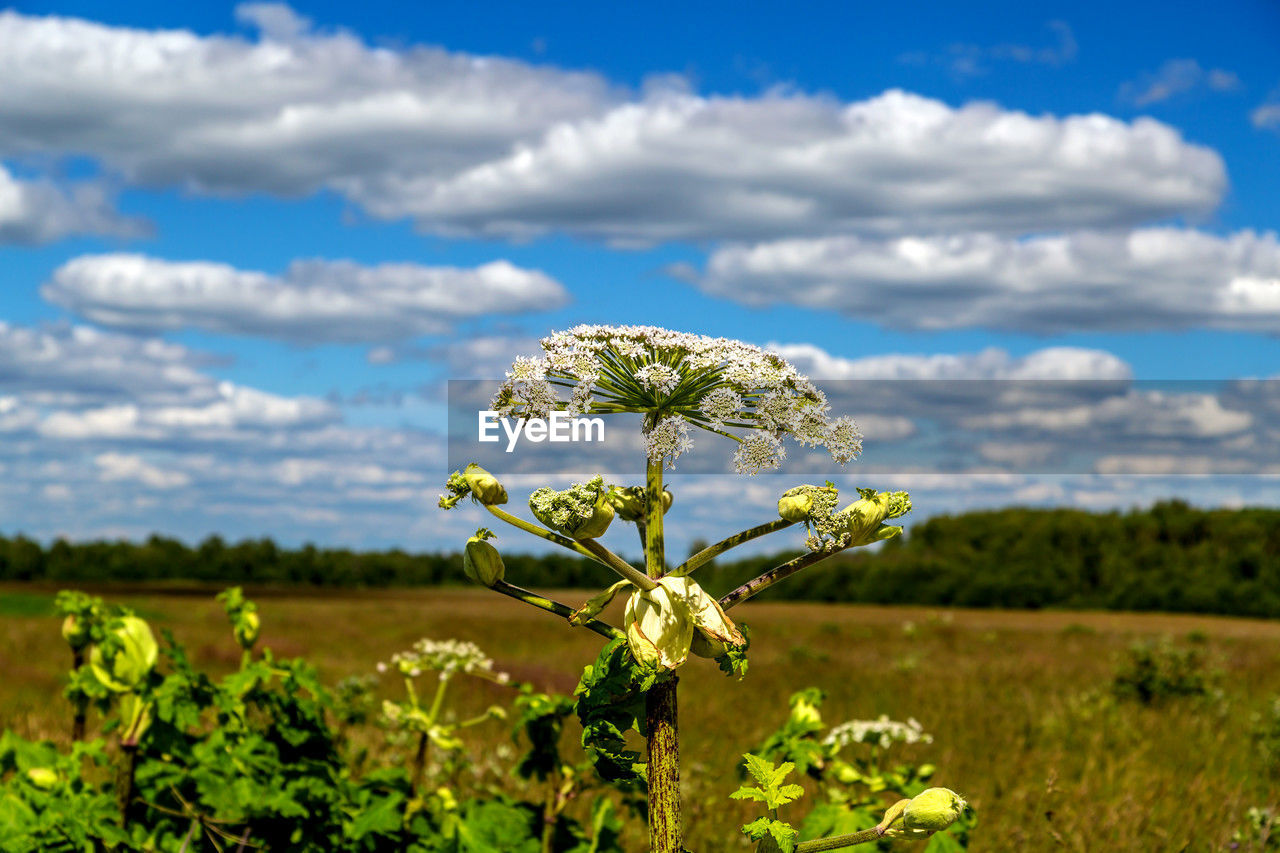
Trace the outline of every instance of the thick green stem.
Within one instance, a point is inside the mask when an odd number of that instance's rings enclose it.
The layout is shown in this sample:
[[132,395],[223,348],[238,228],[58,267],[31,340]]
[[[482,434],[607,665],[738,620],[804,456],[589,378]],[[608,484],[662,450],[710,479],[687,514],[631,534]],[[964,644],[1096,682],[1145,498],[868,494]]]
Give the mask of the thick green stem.
[[[576,611],[567,605],[505,582],[498,581],[492,586],[493,590],[548,612],[567,619]],[[600,620],[592,619],[582,625],[610,640],[619,637],[625,636],[621,630]]]
[[544,804],[542,833],[541,834],[541,853],[555,853],[554,848],[555,831],[558,820],[558,795],[557,786],[554,775],[548,787]]
[[695,554],[671,571],[672,576],[686,576],[724,552],[754,539],[793,526],[793,522],[780,518],[738,533],[710,546]]
[[[646,695],[646,727],[648,754],[647,774],[648,778],[649,832],[651,853],[683,853],[681,817],[677,701],[677,679],[673,678],[651,688]],[[645,519],[646,569],[650,577],[657,578],[665,572],[665,554],[663,536],[663,477],[662,460],[648,463],[646,482]]]
[[598,559],[611,567],[626,580],[642,589],[649,590],[656,588],[657,584],[645,574],[640,572],[620,557],[615,554],[595,539],[583,539],[580,544],[593,553]]
[[840,551],[813,551],[778,566],[764,573],[718,599],[722,609],[727,610],[778,582],[803,569],[829,558]]
[[[73,700],[74,709],[72,739],[74,743],[84,740],[86,728],[88,703],[88,697],[79,693],[77,688],[77,693]],[[82,649],[75,649],[73,653],[73,671],[77,671],[84,665],[85,657]]]
[[135,794],[135,779],[138,749],[137,745],[122,744],[117,769],[115,784],[115,790],[122,826],[127,829],[131,821]]
[[[520,529],[589,558],[615,571],[645,589],[652,589],[655,585],[646,577],[642,575],[627,563],[593,540],[578,541],[538,526],[517,517],[496,506],[486,504],[486,509],[496,517]],[[595,548],[589,547],[585,542],[590,542]]]
[[411,787],[415,793],[419,791],[425,771],[427,753],[429,740],[426,731],[420,734],[413,762],[413,770],[411,780]]
[[794,853],[822,853],[822,851],[831,851],[880,840],[884,836],[878,828],[873,827],[860,832],[803,842],[796,845]]

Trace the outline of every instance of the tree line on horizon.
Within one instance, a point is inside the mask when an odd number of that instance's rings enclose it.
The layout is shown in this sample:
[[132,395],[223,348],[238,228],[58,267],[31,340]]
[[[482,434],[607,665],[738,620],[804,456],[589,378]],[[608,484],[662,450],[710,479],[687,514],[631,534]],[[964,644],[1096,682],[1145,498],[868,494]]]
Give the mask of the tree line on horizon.
[[[938,516],[908,526],[908,534],[874,550],[842,554],[763,594],[762,599],[1021,608],[1106,609],[1280,616],[1280,508],[1199,509],[1180,501],[1165,501],[1143,510],[1096,512],[1072,509],[1007,508]],[[0,538],[0,581],[152,583],[177,580],[224,583],[332,587],[428,586],[466,583],[459,553],[411,553],[403,550],[369,551],[315,547],[285,548],[266,538],[229,543],[214,535],[194,547],[156,534],[144,542],[110,541],[41,543],[20,535]],[[533,588],[598,588],[613,580],[599,565],[571,556],[503,554],[509,580]],[[698,570],[703,587],[720,595],[794,554],[774,554],[717,563]]]

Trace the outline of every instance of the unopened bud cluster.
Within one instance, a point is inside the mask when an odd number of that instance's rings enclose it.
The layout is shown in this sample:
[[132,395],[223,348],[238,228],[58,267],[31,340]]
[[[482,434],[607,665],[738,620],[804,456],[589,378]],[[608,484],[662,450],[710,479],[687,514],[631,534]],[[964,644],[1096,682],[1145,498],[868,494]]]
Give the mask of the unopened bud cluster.
[[824,486],[803,485],[784,492],[778,503],[779,516],[788,521],[806,524],[810,532],[805,544],[810,550],[831,552],[890,539],[902,532],[901,527],[884,524],[886,520],[902,516],[911,510],[911,500],[906,492],[877,492],[872,489],[858,489],[860,499],[837,512],[838,490],[829,482]]
[[531,494],[529,502],[530,509],[538,520],[551,529],[579,540],[596,538],[604,534],[614,518],[615,511],[602,477],[598,475],[585,483],[576,483],[566,490],[554,490],[548,487],[539,488]]
[[454,472],[445,483],[448,494],[440,496],[438,504],[442,509],[450,509],[468,495],[483,505],[489,506],[505,504],[508,499],[507,492],[497,478],[480,466],[472,463],[463,470]]

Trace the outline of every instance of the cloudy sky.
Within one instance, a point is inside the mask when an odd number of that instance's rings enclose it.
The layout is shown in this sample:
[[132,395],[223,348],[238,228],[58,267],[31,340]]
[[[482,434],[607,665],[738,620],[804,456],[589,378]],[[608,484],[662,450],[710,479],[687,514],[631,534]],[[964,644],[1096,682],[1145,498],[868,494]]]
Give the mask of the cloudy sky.
[[[1265,381],[1280,374],[1280,7],[1266,0],[1182,9],[1142,2],[943,4],[921,7],[850,4],[397,4],[372,0],[286,4],[24,3],[0,13],[0,531],[48,537],[271,535],[283,541],[428,549],[450,546],[473,519],[433,510],[446,470],[443,387],[448,378],[492,378],[548,331],[582,322],[655,324],[777,347],[816,378],[836,380],[1112,380],[1104,392],[1006,395],[986,413],[973,385],[963,412],[935,393],[881,393],[856,408],[868,438],[864,457],[838,483],[915,488],[921,513],[1012,503],[1128,506],[1175,494],[1209,505],[1280,502],[1278,404]],[[707,536],[733,523],[721,506],[768,508],[786,482],[706,477],[685,481],[676,501]],[[947,466],[945,436],[967,428],[973,437]],[[929,436],[927,460],[912,465],[906,438]]]

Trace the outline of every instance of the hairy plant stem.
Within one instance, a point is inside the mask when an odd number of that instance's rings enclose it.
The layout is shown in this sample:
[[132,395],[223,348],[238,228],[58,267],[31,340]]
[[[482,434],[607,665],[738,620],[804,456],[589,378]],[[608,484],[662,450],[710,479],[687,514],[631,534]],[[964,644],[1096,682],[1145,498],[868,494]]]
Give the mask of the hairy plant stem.
[[[74,709],[72,739],[74,743],[84,740],[86,728],[88,701],[87,697],[78,694],[73,700]],[[85,657],[82,649],[75,649],[73,653],[73,672],[79,671],[85,662]]]
[[115,790],[122,827],[127,829],[131,820],[135,795],[135,779],[138,748],[137,744],[122,743],[117,770],[115,784]]
[[813,551],[793,559],[770,570],[736,588],[719,599],[720,606],[726,611],[782,580],[803,569],[829,558],[841,551]]
[[822,853],[822,851],[831,851],[880,840],[884,835],[877,827],[871,828],[855,833],[802,842],[796,845],[794,853]]
[[[629,564],[603,546],[592,540],[585,540],[581,542],[546,529],[515,516],[496,506],[486,504],[486,509],[493,515],[509,524],[595,561],[613,570],[643,589],[653,589],[656,585],[649,577],[639,572]],[[590,547],[585,543],[591,543],[595,548]]]
[[702,550],[690,557],[682,564],[671,571],[672,576],[687,576],[722,553],[754,539],[792,526],[794,522],[779,518],[733,535]]
[[[498,580],[491,588],[495,591],[566,619],[575,612],[573,608],[560,602],[541,596],[517,586]],[[610,640],[619,637],[625,636],[621,630],[601,620],[593,619],[583,623],[583,626]]]
[[[653,853],[683,853],[681,818],[677,704],[677,679],[673,677],[650,688],[646,696],[646,725],[648,760],[647,768],[650,848]],[[662,460],[649,460],[647,468],[645,502],[645,549],[647,574],[652,578],[661,577],[665,570],[665,552],[663,534],[663,475]]]

